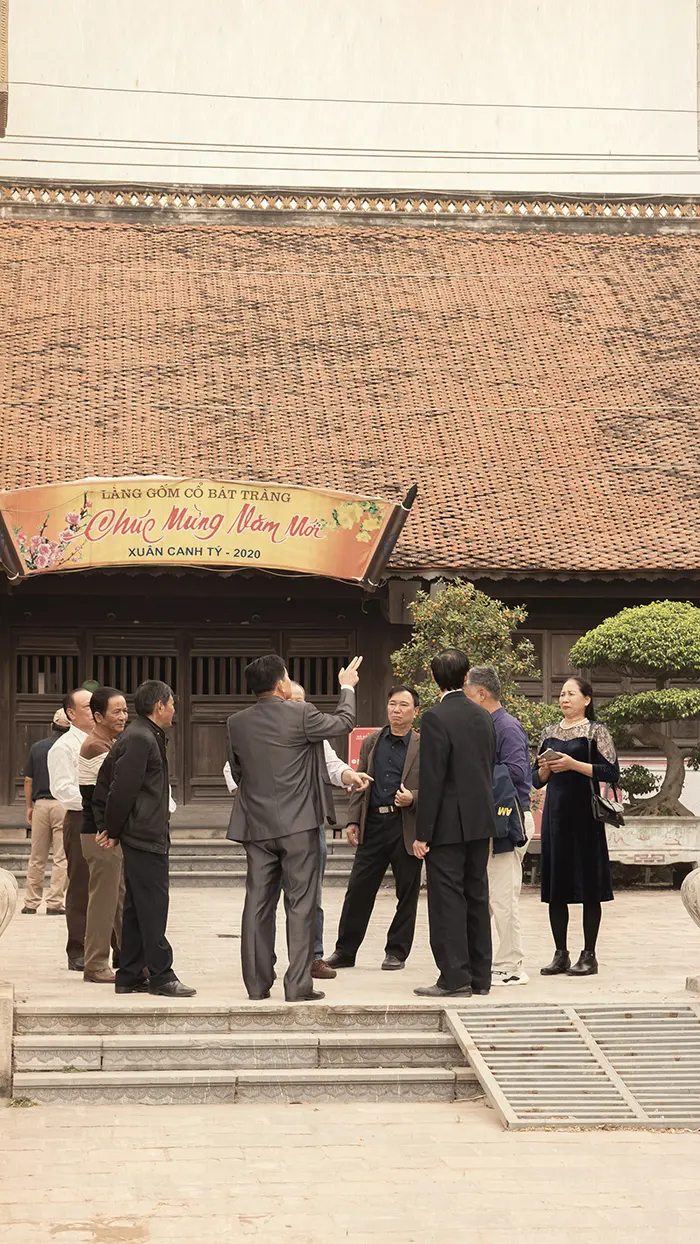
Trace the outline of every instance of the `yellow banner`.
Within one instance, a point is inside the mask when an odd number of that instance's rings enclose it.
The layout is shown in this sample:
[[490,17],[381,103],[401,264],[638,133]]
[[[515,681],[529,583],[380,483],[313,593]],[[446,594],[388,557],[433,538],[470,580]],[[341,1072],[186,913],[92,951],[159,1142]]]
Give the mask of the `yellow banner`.
[[213,568],[270,568],[363,582],[380,549],[388,526],[402,514],[402,506],[380,499],[321,490],[251,482],[153,477],[127,477],[85,480],[0,493],[0,511],[22,575],[111,567],[170,565]]

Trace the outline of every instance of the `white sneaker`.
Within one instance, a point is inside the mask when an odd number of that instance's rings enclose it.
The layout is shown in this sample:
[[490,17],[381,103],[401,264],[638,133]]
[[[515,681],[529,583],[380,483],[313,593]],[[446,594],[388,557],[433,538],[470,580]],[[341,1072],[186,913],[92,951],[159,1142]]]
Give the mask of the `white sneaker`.
[[500,971],[492,973],[492,984],[508,986],[517,985],[523,985],[529,982],[529,976],[522,970],[517,971],[512,971],[508,972]]

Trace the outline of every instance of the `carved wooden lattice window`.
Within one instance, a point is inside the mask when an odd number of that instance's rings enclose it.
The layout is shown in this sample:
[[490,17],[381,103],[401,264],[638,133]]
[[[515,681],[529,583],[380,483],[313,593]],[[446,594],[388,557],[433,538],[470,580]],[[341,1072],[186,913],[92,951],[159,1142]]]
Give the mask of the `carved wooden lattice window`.
[[248,656],[216,654],[218,655],[198,654],[191,657],[191,695],[202,697],[223,697],[232,698],[249,697],[244,674],[245,666],[255,659],[256,654]]
[[348,654],[336,655],[303,654],[305,655],[290,655],[287,662],[289,674],[292,680],[303,686],[309,699],[322,698],[334,698],[339,691],[338,676],[339,670],[349,662]]
[[115,687],[127,695],[132,695],[140,684],[147,680],[154,679],[164,682],[177,692],[177,657],[173,655],[158,655],[118,653],[119,654],[95,654],[93,658],[92,678],[104,686]]
[[20,653],[16,659],[16,695],[39,695],[62,696],[73,690],[78,684],[79,674],[77,654],[46,655]]
[[[201,697],[250,698],[244,674],[246,665],[256,657],[252,655],[197,654],[191,657],[191,695]],[[287,664],[290,677],[304,687],[309,698],[320,697],[334,698],[338,691],[338,672],[350,660],[347,655],[304,655],[289,656]]]

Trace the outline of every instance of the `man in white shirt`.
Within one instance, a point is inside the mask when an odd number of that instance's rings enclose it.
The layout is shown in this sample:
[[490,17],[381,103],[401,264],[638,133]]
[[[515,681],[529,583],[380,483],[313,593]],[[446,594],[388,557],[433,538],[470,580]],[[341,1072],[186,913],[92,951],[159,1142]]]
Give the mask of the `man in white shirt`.
[[49,784],[52,796],[65,810],[63,831],[64,847],[68,869],[68,884],[65,901],[68,936],[66,950],[69,970],[84,972],[84,943],[89,881],[89,870],[82,852],[81,838],[83,805],[79,787],[78,773],[79,751],[93,725],[90,707],[92,692],[81,687],[64,696],[63,707],[70,724],[69,730],[54,744],[48,755]]
[[[312,977],[319,979],[331,979],[337,976],[337,972],[326,964],[324,957],[323,935],[324,927],[324,913],[322,905],[322,888],[327,858],[327,843],[325,826],[319,826],[320,855],[320,869],[314,945],[314,955],[311,970]],[[329,782],[336,787],[353,786],[364,792],[371,780],[366,773],[359,773],[350,768],[336,753],[328,741],[323,740],[324,757]],[[294,702],[305,702],[305,690],[299,683],[290,682],[291,691],[290,700]],[[231,794],[235,794],[238,788],[232,776],[229,761],[224,766],[223,773],[227,788]]]

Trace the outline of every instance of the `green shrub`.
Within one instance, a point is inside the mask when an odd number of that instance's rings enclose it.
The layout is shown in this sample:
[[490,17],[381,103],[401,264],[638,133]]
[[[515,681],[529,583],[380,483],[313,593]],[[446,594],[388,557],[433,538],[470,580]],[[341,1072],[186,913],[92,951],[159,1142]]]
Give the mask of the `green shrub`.
[[[633,810],[643,815],[691,815],[679,801],[685,778],[685,757],[697,754],[697,749],[680,747],[663,725],[700,717],[700,690],[695,687],[672,687],[667,684],[672,681],[695,682],[700,676],[700,608],[690,603],[665,600],[624,609],[585,634],[572,647],[570,659],[577,668],[603,673],[612,670],[626,678],[649,679],[656,683],[656,688],[621,695],[601,706],[599,716],[612,730],[619,742],[635,738],[642,746],[658,748],[666,757],[666,772],[658,792],[637,805],[633,800]],[[647,793],[627,787],[630,795]],[[632,766],[628,773],[635,770],[647,773],[641,766]]]
[[421,591],[409,607],[414,618],[410,641],[392,655],[392,668],[397,679],[415,686],[420,695],[422,710],[438,701],[439,693],[430,671],[430,663],[434,655],[443,648],[456,647],[467,653],[471,665],[492,664],[497,668],[502,686],[502,700],[506,708],[522,721],[532,741],[538,740],[543,726],[561,717],[558,706],[530,700],[518,693],[518,680],[539,678],[534,650],[529,640],[518,636],[517,629],[526,621],[527,613],[523,606],[509,606],[487,595],[465,580],[439,583],[433,595]]

